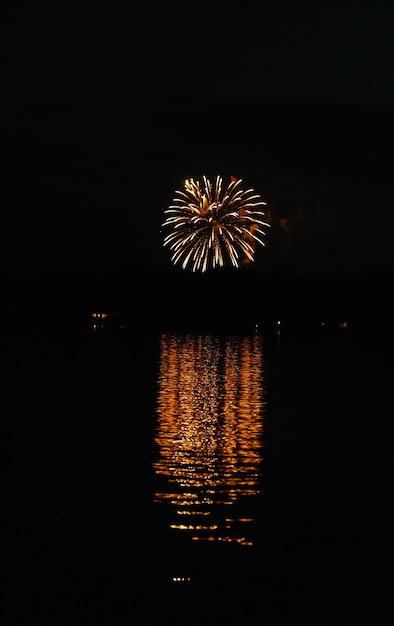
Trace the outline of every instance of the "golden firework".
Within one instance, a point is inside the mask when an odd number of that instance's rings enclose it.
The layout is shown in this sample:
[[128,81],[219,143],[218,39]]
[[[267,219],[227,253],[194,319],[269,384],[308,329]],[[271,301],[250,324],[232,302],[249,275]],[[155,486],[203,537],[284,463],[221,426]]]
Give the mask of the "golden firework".
[[244,260],[254,261],[255,248],[256,244],[265,245],[261,237],[266,235],[261,228],[270,226],[261,219],[265,214],[260,208],[267,204],[251,188],[245,190],[242,186],[242,180],[232,177],[228,185],[224,187],[222,177],[218,176],[213,182],[203,176],[202,180],[186,179],[183,191],[176,191],[172,203],[166,211],[166,217],[163,226],[171,228],[171,232],[164,237],[164,245],[169,247],[172,253],[171,259],[174,264],[181,263],[183,269],[189,267],[194,271],[205,271],[210,267],[224,266],[228,260],[235,267],[239,267]]

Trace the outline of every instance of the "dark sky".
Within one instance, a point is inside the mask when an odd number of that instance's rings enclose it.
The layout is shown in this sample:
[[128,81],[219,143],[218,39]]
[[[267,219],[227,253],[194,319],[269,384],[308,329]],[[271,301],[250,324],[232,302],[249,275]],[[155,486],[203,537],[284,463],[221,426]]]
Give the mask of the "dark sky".
[[162,211],[185,176],[197,176],[204,173],[243,176],[268,200],[272,230],[269,247],[258,256],[257,266],[263,274],[279,271],[303,276],[314,272],[346,277],[392,271],[391,231],[394,224],[392,168],[393,123],[394,9],[392,2],[243,2],[148,2],[136,7],[134,3],[91,4],[67,2],[6,2],[2,24],[3,88],[2,140],[5,158],[1,239],[1,275],[9,278],[73,272],[98,275],[123,267],[168,270],[168,256],[161,250],[160,227]]

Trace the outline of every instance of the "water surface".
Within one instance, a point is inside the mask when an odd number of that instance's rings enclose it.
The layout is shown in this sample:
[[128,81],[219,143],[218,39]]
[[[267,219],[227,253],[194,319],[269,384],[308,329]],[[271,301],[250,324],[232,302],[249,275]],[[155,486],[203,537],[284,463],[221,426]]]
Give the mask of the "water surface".
[[44,624],[131,623],[174,624],[197,623],[256,624],[265,619],[346,615],[374,615],[384,606],[388,578],[385,572],[391,562],[388,484],[383,467],[377,481],[376,432],[390,413],[388,396],[378,390],[389,389],[392,364],[374,336],[336,330],[298,333],[268,329],[259,334],[148,333],[127,325],[109,326],[68,328],[36,333],[25,328],[3,340],[2,349],[8,365],[3,389],[10,401],[2,421],[3,536],[7,538],[3,582],[5,597],[11,599],[11,576],[17,576],[19,595],[9,606],[7,616],[27,615]]

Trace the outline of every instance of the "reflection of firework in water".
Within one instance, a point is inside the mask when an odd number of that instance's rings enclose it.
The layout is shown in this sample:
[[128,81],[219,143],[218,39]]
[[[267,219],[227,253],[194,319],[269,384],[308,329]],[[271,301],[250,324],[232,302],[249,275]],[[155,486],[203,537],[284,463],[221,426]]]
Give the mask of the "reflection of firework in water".
[[269,225],[261,219],[265,215],[261,208],[265,203],[253,189],[242,189],[242,181],[232,177],[228,186],[223,186],[223,179],[218,175],[213,183],[204,176],[202,180],[189,179],[185,181],[184,191],[177,191],[173,203],[165,212],[167,216],[163,226],[169,226],[171,231],[164,239],[164,246],[169,246],[172,252],[172,260],[174,264],[181,262],[183,270],[189,266],[194,271],[205,271],[210,267],[223,266],[228,259],[234,267],[239,267],[244,260],[253,261],[256,243],[265,245],[261,237],[266,233],[260,228]]
[[165,508],[165,516],[171,529],[190,536],[193,541],[235,543],[248,546],[253,544],[256,528],[255,523],[256,499],[261,489],[261,467],[263,452],[263,425],[265,408],[263,366],[263,349],[261,337],[256,336],[237,338],[231,337],[162,335],[160,367],[158,378],[157,428],[156,439],[158,454],[154,464],[157,480],[155,502]]

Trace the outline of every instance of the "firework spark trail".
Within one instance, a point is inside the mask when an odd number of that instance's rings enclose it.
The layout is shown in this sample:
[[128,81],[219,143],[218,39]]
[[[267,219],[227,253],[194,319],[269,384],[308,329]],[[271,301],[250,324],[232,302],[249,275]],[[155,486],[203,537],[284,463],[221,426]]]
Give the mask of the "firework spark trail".
[[266,204],[252,188],[245,190],[241,187],[242,179],[231,178],[229,185],[223,188],[223,179],[218,175],[213,183],[203,175],[202,180],[186,179],[183,191],[176,191],[172,203],[165,212],[166,218],[163,226],[171,228],[171,232],[164,237],[164,245],[169,247],[172,253],[171,259],[174,264],[181,263],[183,270],[190,266],[193,271],[205,271],[210,267],[221,267],[228,261],[235,267],[239,267],[243,260],[254,261],[255,243],[265,246],[264,241],[260,238],[266,234],[259,226],[269,227],[268,223],[261,220],[265,213],[260,208]]

